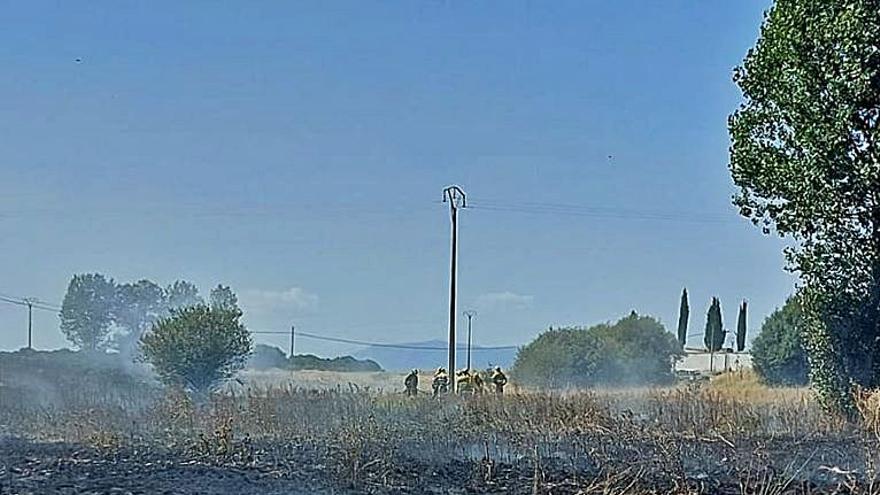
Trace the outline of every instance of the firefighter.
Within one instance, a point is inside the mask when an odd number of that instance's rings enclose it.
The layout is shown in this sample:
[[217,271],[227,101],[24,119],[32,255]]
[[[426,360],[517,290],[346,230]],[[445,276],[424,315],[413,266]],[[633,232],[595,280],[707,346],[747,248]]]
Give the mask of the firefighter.
[[444,368],[440,367],[434,374],[432,383],[433,397],[437,397],[439,395],[448,393],[449,377]]
[[491,378],[492,382],[495,387],[495,393],[499,395],[503,395],[503,390],[508,381],[507,377],[502,371],[500,367],[496,367],[493,372]]
[[468,370],[459,370],[456,374],[456,388],[458,393],[462,395],[471,394],[473,393],[473,389],[472,385],[471,376]]
[[472,380],[473,390],[475,394],[479,395],[484,392],[484,381],[479,371],[474,371],[472,374]]
[[406,377],[404,381],[405,388],[405,392],[408,397],[415,397],[418,392],[418,369],[413,369]]

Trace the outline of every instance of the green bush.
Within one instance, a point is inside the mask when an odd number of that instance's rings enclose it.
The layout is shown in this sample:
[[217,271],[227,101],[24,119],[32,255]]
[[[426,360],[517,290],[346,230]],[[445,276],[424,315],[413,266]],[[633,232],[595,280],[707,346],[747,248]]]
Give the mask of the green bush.
[[774,385],[803,385],[808,383],[808,364],[802,341],[802,334],[805,327],[805,322],[801,306],[796,297],[790,297],[782,308],[776,310],[765,320],[758,335],[753,342],[751,351],[753,368],[766,383]]
[[520,349],[512,373],[516,380],[527,385],[551,388],[584,387],[599,385],[634,385],[667,383],[674,380],[673,362],[682,352],[677,340],[654,318],[633,313],[613,324],[601,324],[587,329],[579,328],[552,329],[542,334],[533,342]]
[[197,394],[203,394],[215,388],[244,367],[252,350],[251,335],[240,321],[241,312],[237,310],[199,305],[170,311],[172,316],[160,320],[140,339],[144,359],[152,365],[155,372],[164,383],[182,387]]

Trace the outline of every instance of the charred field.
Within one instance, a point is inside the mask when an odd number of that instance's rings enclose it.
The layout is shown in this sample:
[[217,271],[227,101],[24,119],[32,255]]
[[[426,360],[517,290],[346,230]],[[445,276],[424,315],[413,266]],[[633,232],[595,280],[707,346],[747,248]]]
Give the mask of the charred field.
[[451,397],[438,401],[425,394],[412,400],[392,392],[371,391],[345,386],[322,390],[301,388],[293,383],[251,384],[196,404],[184,393],[164,390],[141,380],[118,378],[107,372],[54,378],[35,372],[43,381],[60,381],[49,396],[28,389],[34,380],[13,391],[14,370],[6,366],[0,408],[0,494],[107,493],[261,493],[521,493],[526,494],[721,493],[725,494],[878,493],[875,475],[878,441],[873,428],[825,416],[805,389],[765,389],[747,375],[724,376],[709,383],[657,389],[593,390],[551,394],[520,390],[505,396]]

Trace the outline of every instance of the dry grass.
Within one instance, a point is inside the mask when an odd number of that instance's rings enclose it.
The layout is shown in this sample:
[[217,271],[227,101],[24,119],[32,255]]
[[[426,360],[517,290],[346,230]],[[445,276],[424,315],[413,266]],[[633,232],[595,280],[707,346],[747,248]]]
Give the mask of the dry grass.
[[[239,375],[239,382],[231,382],[228,390],[240,392],[249,388],[290,387],[305,389],[324,390],[341,390],[381,393],[390,393],[403,388],[403,381],[406,373],[380,372],[341,372],[302,370],[295,371],[275,369],[266,371],[247,370]],[[430,392],[429,379],[423,379],[420,387],[423,391]],[[424,372],[422,377],[429,377],[428,372]]]
[[73,442],[111,451],[129,448],[168,450],[208,462],[247,466],[281,473],[311,465],[323,466],[318,473],[340,487],[358,491],[423,492],[439,487],[466,487],[473,492],[501,491],[551,493],[703,493],[734,490],[743,493],[814,493],[845,483],[865,493],[878,440],[872,436],[868,451],[862,429],[823,415],[806,389],[766,389],[747,373],[718,377],[709,384],[655,389],[585,391],[564,394],[516,393],[504,397],[448,398],[438,402],[426,396],[408,400],[396,391],[403,376],[364,374],[339,376],[301,372],[291,381],[272,375],[250,374],[242,384],[212,398],[209,404],[195,404],[184,394],[172,392],[121,407],[115,401],[102,406],[100,395],[56,406],[0,403],[0,420],[12,433],[37,440]]
[[810,403],[814,400],[812,393],[808,387],[771,387],[762,383],[758,375],[753,370],[739,370],[721,374],[713,377],[709,384],[709,388],[723,393],[728,396],[751,402],[766,403],[789,402]]

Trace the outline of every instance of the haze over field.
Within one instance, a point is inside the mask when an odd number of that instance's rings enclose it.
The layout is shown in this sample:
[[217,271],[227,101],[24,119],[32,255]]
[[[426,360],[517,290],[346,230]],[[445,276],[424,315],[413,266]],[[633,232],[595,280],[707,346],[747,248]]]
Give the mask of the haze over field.
[[[6,143],[0,149],[0,293],[59,304],[72,273],[99,271],[124,282],[145,277],[163,284],[183,277],[206,289],[222,282],[238,291],[249,328],[286,331],[292,322],[305,332],[370,341],[413,342],[446,338],[449,219],[439,193],[447,183],[462,184],[474,207],[461,213],[460,307],[477,309],[475,342],[485,345],[524,344],[549,325],[590,324],[618,318],[633,310],[657,316],[674,331],[681,287],[691,293],[693,333],[699,333],[711,295],[721,297],[726,327],[735,326],[736,304],[747,297],[752,329],[790,294],[794,279],[784,272],[779,242],[764,238],[730,207],[726,117],[741,99],[729,74],[755,40],[766,1],[650,2],[633,1],[482,5],[436,2],[276,4],[271,13],[262,5],[149,4],[18,2],[4,6],[0,47],[1,81],[0,130]],[[0,349],[18,349],[26,344],[25,313],[19,306],[0,305]],[[35,314],[35,347],[65,347],[55,314],[40,311]],[[358,347],[300,339],[296,351],[330,355],[354,352]],[[259,335],[256,341],[286,347],[286,336]]]
[[361,494],[435,493],[580,495],[590,493],[877,495],[880,484],[880,36],[880,0],[370,2],[50,2],[38,0],[0,8],[0,256],[0,493]]

